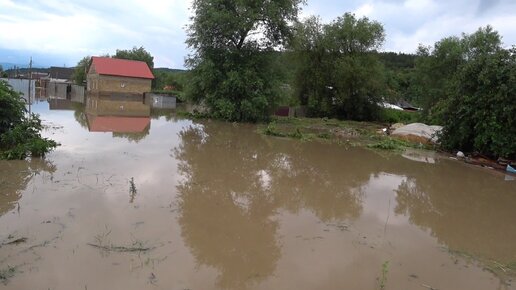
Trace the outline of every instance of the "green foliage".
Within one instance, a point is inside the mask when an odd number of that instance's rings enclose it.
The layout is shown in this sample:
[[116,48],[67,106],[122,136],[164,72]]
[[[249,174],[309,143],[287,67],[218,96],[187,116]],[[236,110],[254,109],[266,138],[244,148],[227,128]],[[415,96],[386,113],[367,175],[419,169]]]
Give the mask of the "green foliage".
[[144,47],[139,47],[139,48],[135,46],[130,50],[121,50],[117,49],[116,54],[112,56],[113,58],[124,59],[141,61],[146,62],[150,69],[153,70],[154,66],[154,58],[150,53],[146,51]]
[[386,289],[387,277],[389,270],[389,261],[385,261],[382,265],[382,273],[379,279],[379,286],[381,290],[382,290]]
[[295,83],[296,93],[302,105],[307,105],[311,116],[336,116],[342,118],[358,120],[369,120],[377,118],[379,97],[384,87],[384,69],[374,52],[383,44],[385,36],[383,27],[380,23],[364,18],[357,19],[353,14],[347,13],[342,17],[338,18],[330,24],[321,24],[319,19],[314,17],[296,25],[296,33],[292,48],[296,54],[299,64],[296,74]]
[[0,81],[0,135],[2,135],[6,132],[10,130],[24,118],[25,112],[25,103],[18,93],[12,90],[12,89],[5,81]]
[[[490,155],[516,159],[516,85],[516,48],[506,49],[496,48],[494,52],[487,48],[483,47],[476,48],[474,53],[460,69],[457,74],[457,80],[454,94],[443,104],[443,122],[444,128],[440,139],[444,147],[450,150],[456,149],[466,151],[475,151]],[[471,38],[479,37],[475,35]]]
[[381,110],[380,116],[379,120],[383,122],[392,123],[404,123],[406,124],[420,122],[422,117],[420,113],[418,112],[411,112],[392,109],[387,108]]
[[412,54],[399,53],[391,52],[379,52],[378,55],[380,59],[384,64],[387,68],[395,70],[402,69],[411,69],[415,67],[415,63],[418,55]]
[[442,105],[440,103],[446,100],[453,91],[453,87],[455,82],[455,76],[459,67],[464,61],[464,55],[463,46],[460,39],[456,37],[448,37],[443,39],[435,44],[433,50],[428,47],[420,46],[418,50],[419,59],[416,62],[416,69],[414,73],[413,91],[416,96],[417,101],[423,108],[426,120],[432,123],[439,123]]
[[23,159],[28,156],[36,157],[40,157],[49,152],[58,145],[55,141],[44,138],[41,137],[40,132],[42,129],[41,121],[37,115],[32,114],[29,118],[24,118],[10,130],[7,131],[0,136],[0,159]]
[[282,137],[286,137],[286,134],[282,133],[277,130],[276,125],[274,122],[272,122],[267,125],[267,126],[263,131],[264,134],[270,136]]
[[43,155],[57,146],[57,142],[41,137],[40,132],[42,129],[41,121],[37,115],[33,114],[28,117],[26,115],[25,105],[18,93],[14,92],[5,82],[0,82],[0,159],[23,159],[28,156],[38,157]]
[[158,70],[155,69],[153,72],[155,79],[152,87],[156,90],[165,90],[166,87],[171,87],[171,90],[176,91],[183,91],[187,81],[188,77],[188,73],[185,71],[167,71],[162,69]]
[[74,82],[78,85],[82,85],[86,82],[86,78],[89,67],[90,66],[91,58],[90,56],[86,56],[79,61],[74,70],[73,77]]
[[516,153],[516,107],[515,103],[516,95],[516,89],[513,85],[516,81],[516,66],[515,49],[503,49],[500,35],[489,26],[487,26],[470,35],[464,34],[460,37],[448,37],[436,43],[433,48],[420,47],[419,52],[420,57],[416,63],[415,80],[414,85],[418,86],[417,92],[424,109],[424,117],[428,123],[439,124],[445,126],[439,140],[444,148],[450,150],[474,151],[495,157],[500,156],[514,158]]
[[406,149],[404,148],[409,147],[413,146],[409,143],[405,141],[399,139],[393,138],[387,137],[389,138],[383,138],[379,141],[375,143],[367,145],[370,148],[386,150],[394,150],[396,151]]
[[280,84],[276,76],[270,54],[275,47],[285,44],[291,34],[289,23],[296,20],[301,0],[259,1],[194,0],[193,5],[193,22],[189,27],[188,46],[194,50],[194,54],[187,60],[187,64],[192,70],[186,94],[190,100],[204,103],[210,110],[213,117],[231,121],[255,121],[267,119],[280,94]]

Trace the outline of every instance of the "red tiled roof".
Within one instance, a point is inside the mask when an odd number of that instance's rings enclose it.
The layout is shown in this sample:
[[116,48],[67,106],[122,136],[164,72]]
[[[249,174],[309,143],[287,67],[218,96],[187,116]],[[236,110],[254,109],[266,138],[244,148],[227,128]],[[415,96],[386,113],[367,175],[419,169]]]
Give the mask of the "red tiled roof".
[[142,61],[127,60],[123,59],[118,59],[106,57],[92,57],[92,65],[94,65],[96,72],[101,75],[105,75],[118,76],[138,78],[151,79],[155,79],[151,71],[146,63]]
[[104,132],[127,133],[137,133],[142,132],[149,126],[150,122],[150,117],[130,117],[96,116],[89,116],[88,119],[90,132]]

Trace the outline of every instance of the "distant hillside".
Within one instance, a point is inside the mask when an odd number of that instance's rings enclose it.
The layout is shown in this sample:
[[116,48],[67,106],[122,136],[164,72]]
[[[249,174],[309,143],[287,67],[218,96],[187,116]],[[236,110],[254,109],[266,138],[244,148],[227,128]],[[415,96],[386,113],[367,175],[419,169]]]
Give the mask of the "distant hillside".
[[380,52],[378,54],[381,60],[385,65],[388,68],[393,69],[414,68],[415,66],[415,62],[418,56],[414,54],[410,54],[390,52]]
[[163,68],[154,68],[154,71],[158,72],[173,73],[187,72],[187,70],[179,69]]
[[[27,64],[20,64],[4,62],[0,62],[0,66],[2,66],[3,70],[6,70],[11,69],[15,67],[22,68],[27,68],[30,66]],[[38,66],[34,66],[38,68],[42,68],[44,67]]]
[[[33,73],[34,72],[38,72],[47,73],[51,70],[48,68],[32,68]],[[24,74],[29,72],[29,68],[17,68],[17,70],[20,74]],[[14,72],[14,69],[6,69],[4,66],[4,70],[8,73],[10,73]]]

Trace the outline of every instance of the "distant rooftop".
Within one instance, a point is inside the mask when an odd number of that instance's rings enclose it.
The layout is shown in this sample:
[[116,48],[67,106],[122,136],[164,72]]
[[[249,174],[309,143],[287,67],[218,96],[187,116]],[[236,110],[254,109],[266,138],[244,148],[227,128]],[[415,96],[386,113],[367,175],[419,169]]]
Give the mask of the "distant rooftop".
[[53,79],[62,79],[71,80],[74,72],[74,68],[56,67],[53,66],[49,68],[49,77]]

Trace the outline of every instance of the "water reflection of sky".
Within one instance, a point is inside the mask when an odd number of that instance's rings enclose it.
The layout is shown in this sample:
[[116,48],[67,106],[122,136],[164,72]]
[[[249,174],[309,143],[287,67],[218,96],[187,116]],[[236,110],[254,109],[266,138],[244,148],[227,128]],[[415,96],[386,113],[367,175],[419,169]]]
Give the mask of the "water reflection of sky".
[[[45,131],[44,135],[55,140],[61,144],[49,157],[65,167],[74,165],[77,161],[77,157],[80,157],[80,162],[75,166],[81,166],[86,169],[101,170],[107,172],[119,171],[123,168],[121,172],[126,179],[133,177],[138,183],[151,187],[157,187],[167,183],[174,189],[176,178],[176,163],[170,156],[170,149],[179,145],[178,133],[183,127],[191,125],[190,121],[184,120],[176,122],[173,127],[162,117],[151,120],[150,133],[137,143],[124,138],[115,138],[112,132],[91,132],[79,124],[74,116],[75,110],[49,110],[47,102],[41,101],[33,105],[33,111],[43,116],[44,124],[50,126],[49,130]],[[170,173],[164,177],[164,172]]]

